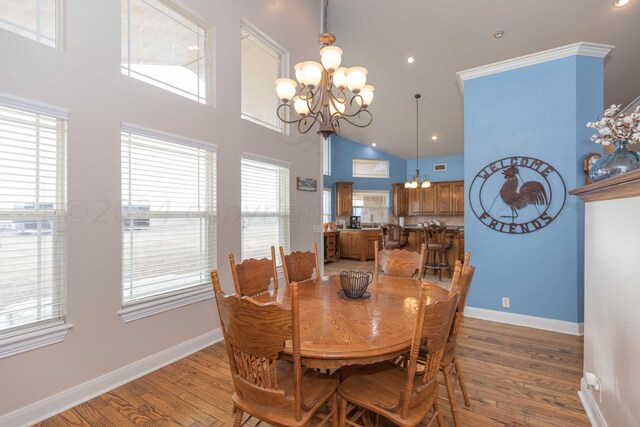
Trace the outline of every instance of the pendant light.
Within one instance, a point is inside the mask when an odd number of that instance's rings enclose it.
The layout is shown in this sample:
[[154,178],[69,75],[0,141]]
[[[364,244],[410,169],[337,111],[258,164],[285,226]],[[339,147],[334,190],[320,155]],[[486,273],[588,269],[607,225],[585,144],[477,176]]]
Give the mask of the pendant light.
[[408,176],[406,181],[404,187],[409,189],[422,188],[429,188],[431,185],[428,174],[422,175],[420,174],[420,170],[418,164],[418,152],[419,146],[418,142],[419,136],[419,129],[418,125],[419,121],[419,100],[422,96],[419,94],[415,94],[416,104],[416,173],[412,176]]

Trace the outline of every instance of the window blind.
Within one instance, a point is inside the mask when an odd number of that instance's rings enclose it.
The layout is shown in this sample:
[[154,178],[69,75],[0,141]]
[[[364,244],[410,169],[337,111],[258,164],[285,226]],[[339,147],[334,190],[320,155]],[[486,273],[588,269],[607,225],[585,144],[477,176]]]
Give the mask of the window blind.
[[352,173],[353,177],[370,178],[389,178],[389,161],[385,160],[352,159]]
[[389,213],[389,193],[386,191],[353,191],[353,215],[361,216],[361,222],[387,222]]
[[215,148],[205,149],[197,147],[189,140],[179,143],[179,137],[171,137],[171,142],[150,136],[152,132],[147,131],[144,136],[122,128],[122,205],[123,227],[123,306],[190,290],[200,286],[210,286],[210,270],[215,267],[216,251],[216,157]]
[[326,223],[331,221],[331,199],[332,191],[329,189],[323,189],[323,223]]
[[4,106],[0,100],[0,223],[0,338],[13,335],[64,321],[66,308],[66,242],[64,229],[66,210],[66,119]]
[[245,21],[241,25],[241,117],[279,132],[284,132],[284,124],[278,117],[276,113],[277,107],[280,101],[273,87],[273,82],[285,73],[284,59],[287,53],[273,41]]
[[[283,246],[285,252],[289,253],[290,239],[290,198],[289,167],[283,164],[271,163],[267,160],[259,160],[243,156],[241,163],[241,212],[242,220],[241,245],[242,259],[271,257],[270,246]],[[279,257],[277,263],[281,264]]]

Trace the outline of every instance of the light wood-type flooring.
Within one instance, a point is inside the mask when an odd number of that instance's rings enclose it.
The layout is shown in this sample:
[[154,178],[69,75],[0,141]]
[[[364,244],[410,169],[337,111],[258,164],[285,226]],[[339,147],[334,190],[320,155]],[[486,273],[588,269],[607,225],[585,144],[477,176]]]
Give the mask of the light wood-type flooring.
[[[583,338],[578,337],[466,318],[459,339],[459,353],[472,406],[465,408],[460,391],[456,389],[462,423],[466,426],[588,426],[589,424],[577,395],[582,369]],[[39,424],[43,426],[148,426],[227,426],[233,423],[231,397],[233,390],[224,343],[218,343],[183,359],[62,413]],[[443,410],[447,425],[453,425],[445,390],[441,385],[440,392],[440,406]],[[253,419],[246,425],[255,425]]]

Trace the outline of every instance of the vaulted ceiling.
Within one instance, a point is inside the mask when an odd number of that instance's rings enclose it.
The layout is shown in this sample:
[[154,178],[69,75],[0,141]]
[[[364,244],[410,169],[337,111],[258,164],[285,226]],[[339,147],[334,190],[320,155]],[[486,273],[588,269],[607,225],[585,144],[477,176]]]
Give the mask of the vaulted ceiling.
[[[463,98],[456,80],[455,72],[581,41],[609,44],[617,46],[605,64],[605,103],[629,103],[640,94],[640,0],[634,0],[624,8],[614,8],[610,0],[328,0],[328,30],[337,36],[336,45],[344,49],[343,66],[361,65],[369,69],[368,82],[376,87],[374,100],[370,108],[374,118],[372,125],[362,130],[348,125],[342,126],[341,135],[364,144],[376,143],[379,149],[404,158],[415,158],[415,93],[422,93],[420,120],[420,157],[463,154]],[[492,36],[499,28],[505,35],[498,40]],[[413,64],[406,63],[409,56],[416,57]],[[432,141],[431,135],[438,135],[438,141]],[[311,54],[308,60],[317,60]]]

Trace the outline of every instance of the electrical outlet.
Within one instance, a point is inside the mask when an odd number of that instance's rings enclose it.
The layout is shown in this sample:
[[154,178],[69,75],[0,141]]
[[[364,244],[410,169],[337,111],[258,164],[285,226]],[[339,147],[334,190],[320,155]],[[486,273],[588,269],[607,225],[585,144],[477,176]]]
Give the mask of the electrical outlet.
[[503,297],[502,300],[502,307],[505,308],[510,308],[510,298],[508,297]]
[[323,232],[323,225],[313,225],[313,232],[315,233],[319,232]]

